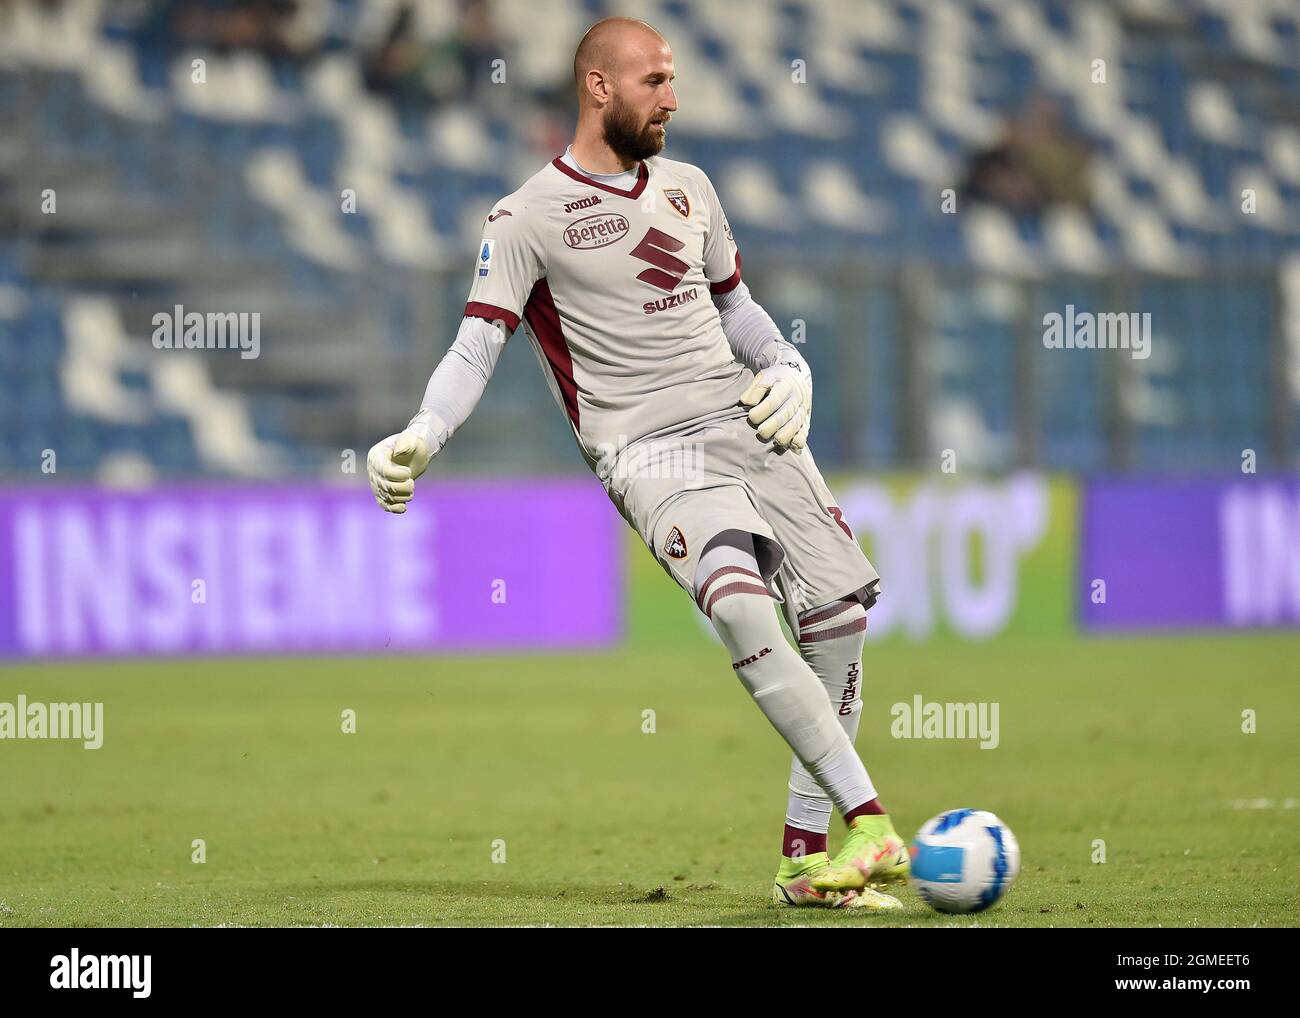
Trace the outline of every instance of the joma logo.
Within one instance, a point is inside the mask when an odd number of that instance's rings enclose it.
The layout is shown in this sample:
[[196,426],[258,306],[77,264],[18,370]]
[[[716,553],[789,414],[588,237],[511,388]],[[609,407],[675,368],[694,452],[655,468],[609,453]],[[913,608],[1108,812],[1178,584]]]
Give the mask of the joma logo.
[[738,670],[757,661],[761,658],[771,653],[773,649],[766,647],[756,654],[737,662],[733,663],[733,669]]
[[599,195],[592,195],[588,197],[574,202],[568,203],[564,205],[564,212],[568,213],[601,204],[602,200]]

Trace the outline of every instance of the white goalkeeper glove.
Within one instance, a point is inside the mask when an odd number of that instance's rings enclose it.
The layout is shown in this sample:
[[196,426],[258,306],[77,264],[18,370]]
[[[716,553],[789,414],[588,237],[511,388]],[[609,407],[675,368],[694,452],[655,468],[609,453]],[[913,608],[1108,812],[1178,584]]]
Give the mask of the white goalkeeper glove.
[[451,436],[448,426],[428,409],[422,409],[402,432],[385,438],[370,449],[367,458],[367,470],[370,486],[378,504],[386,511],[398,514],[404,513],[414,493],[414,482],[426,469],[433,458]]
[[749,423],[757,427],[757,437],[764,441],[772,441],[779,448],[791,448],[797,451],[805,449],[811,421],[812,383],[810,371],[802,359],[788,357],[760,371],[740,398],[741,403],[752,408],[748,415]]

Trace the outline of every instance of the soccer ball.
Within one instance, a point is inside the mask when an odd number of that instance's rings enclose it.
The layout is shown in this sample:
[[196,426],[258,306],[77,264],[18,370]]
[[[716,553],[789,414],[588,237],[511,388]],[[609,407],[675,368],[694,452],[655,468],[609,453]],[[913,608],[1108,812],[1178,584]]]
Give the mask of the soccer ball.
[[1019,871],[1020,852],[1017,840],[1009,828],[993,813],[974,809],[957,809],[938,814],[919,829],[911,849],[911,881],[927,904],[943,913],[968,913],[981,911],[993,905],[1006,893]]

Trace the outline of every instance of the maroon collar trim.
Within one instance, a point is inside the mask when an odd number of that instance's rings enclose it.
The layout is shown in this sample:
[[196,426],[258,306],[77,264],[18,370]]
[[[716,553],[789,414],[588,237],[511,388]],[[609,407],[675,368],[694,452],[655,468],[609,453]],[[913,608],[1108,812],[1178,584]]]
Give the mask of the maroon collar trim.
[[639,165],[639,176],[636,184],[629,190],[614,187],[595,180],[575,170],[567,164],[558,156],[552,163],[554,167],[568,176],[587,185],[624,197],[634,199],[639,197],[643,193],[648,181],[649,172],[646,164],[643,160]]

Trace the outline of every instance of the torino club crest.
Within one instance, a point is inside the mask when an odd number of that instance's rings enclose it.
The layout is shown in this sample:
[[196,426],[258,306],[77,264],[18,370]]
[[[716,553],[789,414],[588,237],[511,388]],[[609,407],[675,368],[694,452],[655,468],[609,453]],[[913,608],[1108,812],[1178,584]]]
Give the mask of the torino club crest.
[[664,548],[665,553],[670,557],[676,559],[683,559],[687,557],[688,552],[685,538],[679,527],[673,526],[666,538]]
[[685,192],[681,189],[672,189],[664,188],[663,192],[665,196],[674,209],[677,211],[685,218],[689,217],[690,211],[689,200]]

